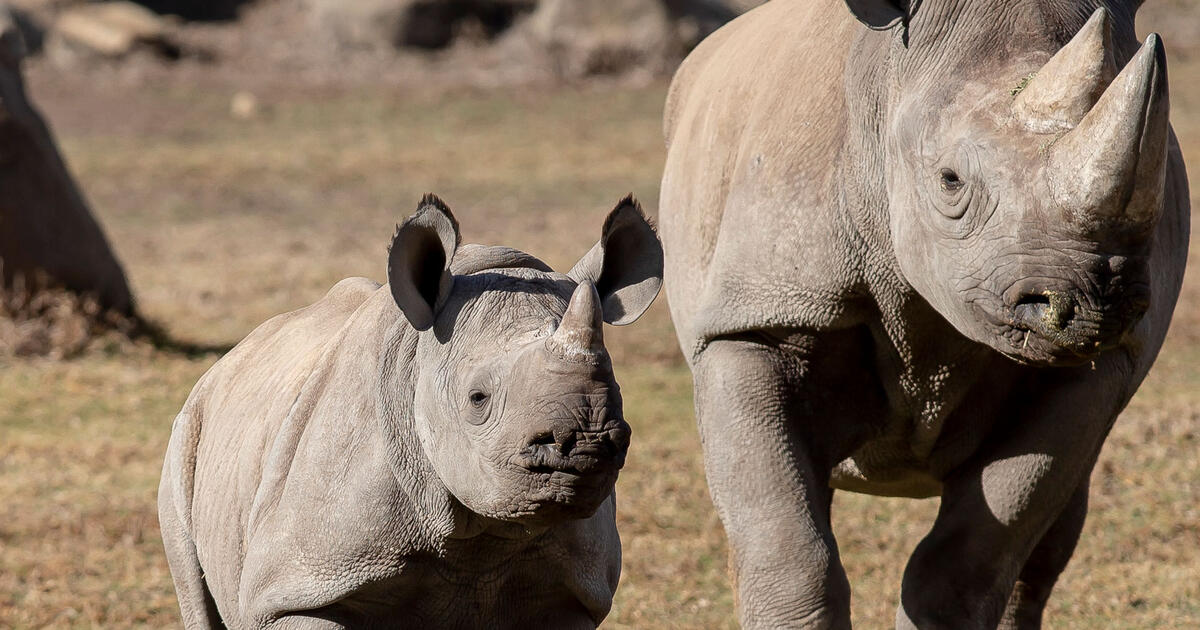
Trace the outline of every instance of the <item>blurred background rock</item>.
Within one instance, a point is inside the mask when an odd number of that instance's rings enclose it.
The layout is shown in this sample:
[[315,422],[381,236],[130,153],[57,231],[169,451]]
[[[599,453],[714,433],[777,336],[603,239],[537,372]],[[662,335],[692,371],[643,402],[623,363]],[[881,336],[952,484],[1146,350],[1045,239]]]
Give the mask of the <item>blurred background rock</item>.
[[169,64],[182,61],[235,66],[244,73],[285,70],[315,80],[408,76],[424,62],[443,76],[450,69],[455,81],[470,84],[522,83],[618,76],[641,79],[666,75],[699,40],[735,16],[762,2],[753,0],[396,0],[160,0],[89,2],[77,0],[10,0],[32,51],[62,68],[104,62]]

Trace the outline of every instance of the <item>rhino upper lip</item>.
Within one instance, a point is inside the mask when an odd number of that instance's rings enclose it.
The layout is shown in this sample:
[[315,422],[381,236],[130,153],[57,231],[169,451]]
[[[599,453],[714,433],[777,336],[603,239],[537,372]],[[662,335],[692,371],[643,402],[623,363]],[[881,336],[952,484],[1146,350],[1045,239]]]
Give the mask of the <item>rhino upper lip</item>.
[[533,472],[564,472],[582,476],[602,472],[608,472],[618,470],[623,466],[624,460],[623,454],[613,445],[602,440],[578,440],[570,448],[568,453],[564,454],[561,446],[555,442],[551,436],[541,436],[522,449],[515,459],[517,464]]

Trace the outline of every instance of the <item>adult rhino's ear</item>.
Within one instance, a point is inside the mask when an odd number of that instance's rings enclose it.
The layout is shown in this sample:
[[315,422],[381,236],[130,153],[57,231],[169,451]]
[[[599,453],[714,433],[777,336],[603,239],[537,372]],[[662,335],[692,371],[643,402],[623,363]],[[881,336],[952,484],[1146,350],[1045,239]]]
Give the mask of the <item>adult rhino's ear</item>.
[[449,208],[436,195],[426,194],[420,202],[417,212],[399,225],[389,248],[388,279],[394,300],[414,328],[418,330],[425,330],[432,326],[436,314],[451,291],[452,277],[449,267],[460,242],[459,226]]
[[860,22],[874,30],[885,30],[893,28],[904,21],[915,9],[920,0],[845,0],[846,4],[851,12]]
[[567,275],[577,282],[588,280],[595,285],[601,299],[604,321],[614,325],[626,325],[638,319],[651,304],[661,288],[663,271],[663,250],[656,232],[631,194],[621,201],[606,219],[600,240],[575,265]]

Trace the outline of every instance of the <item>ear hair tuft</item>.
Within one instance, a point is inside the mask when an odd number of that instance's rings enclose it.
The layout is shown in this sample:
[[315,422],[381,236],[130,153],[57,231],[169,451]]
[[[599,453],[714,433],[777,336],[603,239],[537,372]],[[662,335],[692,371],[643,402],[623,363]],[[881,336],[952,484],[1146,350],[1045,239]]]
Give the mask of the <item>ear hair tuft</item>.
[[[632,192],[618,202],[614,209],[618,209],[624,206],[629,207],[650,226],[651,230],[657,234],[657,227],[654,220],[646,215],[642,206]],[[607,218],[602,228],[602,234],[608,234],[613,223],[617,217],[617,213],[613,212]]]
[[449,218],[456,235],[455,248],[461,245],[461,231],[459,222],[445,202],[434,193],[428,192],[423,195],[417,207],[417,214],[426,209],[434,209],[440,212]]
[[445,213],[450,214],[449,207],[434,193],[427,192],[422,197],[418,205],[418,211],[427,206],[433,206]]

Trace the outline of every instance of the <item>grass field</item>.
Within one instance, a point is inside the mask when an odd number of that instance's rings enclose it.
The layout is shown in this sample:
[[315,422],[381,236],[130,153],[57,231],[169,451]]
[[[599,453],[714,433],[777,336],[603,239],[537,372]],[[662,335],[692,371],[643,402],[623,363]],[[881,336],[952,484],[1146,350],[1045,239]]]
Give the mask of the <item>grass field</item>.
[[[405,88],[300,89],[261,95],[261,113],[248,121],[227,114],[234,87],[161,86],[131,91],[119,84],[34,74],[32,89],[59,135],[62,148],[123,260],[144,312],[184,340],[217,345],[234,343],[266,317],[310,303],[341,277],[360,275],[383,280],[386,245],[394,223],[411,213],[422,192],[435,191],[446,199],[461,221],[466,241],[508,244],[541,256],[558,269],[568,268],[598,236],[602,217],[625,192],[635,192],[653,213],[663,155],[659,121],[665,87],[423,92]],[[218,355],[186,356],[143,346],[102,345],[69,362],[0,359],[0,628],[175,627],[177,610],[157,528],[154,494],[171,420],[196,380]],[[1083,539],[1050,604],[1047,628],[1200,628],[1200,243],[1193,238],[1192,269],[1170,338],[1155,371],[1115,428],[1093,477],[1091,511]],[[679,356],[662,299],[635,326],[607,331],[635,434],[629,462],[617,487],[625,561],[621,587],[606,628],[733,628],[723,534],[708,499],[692,415],[689,375]],[[854,621],[861,628],[884,628],[892,622],[904,560],[932,521],[937,502],[882,499],[840,494],[833,509],[837,535],[854,590]],[[1196,175],[1200,165],[1200,56],[1172,58],[1173,120]],[[1200,209],[1200,179],[1193,175],[1193,205]]]

